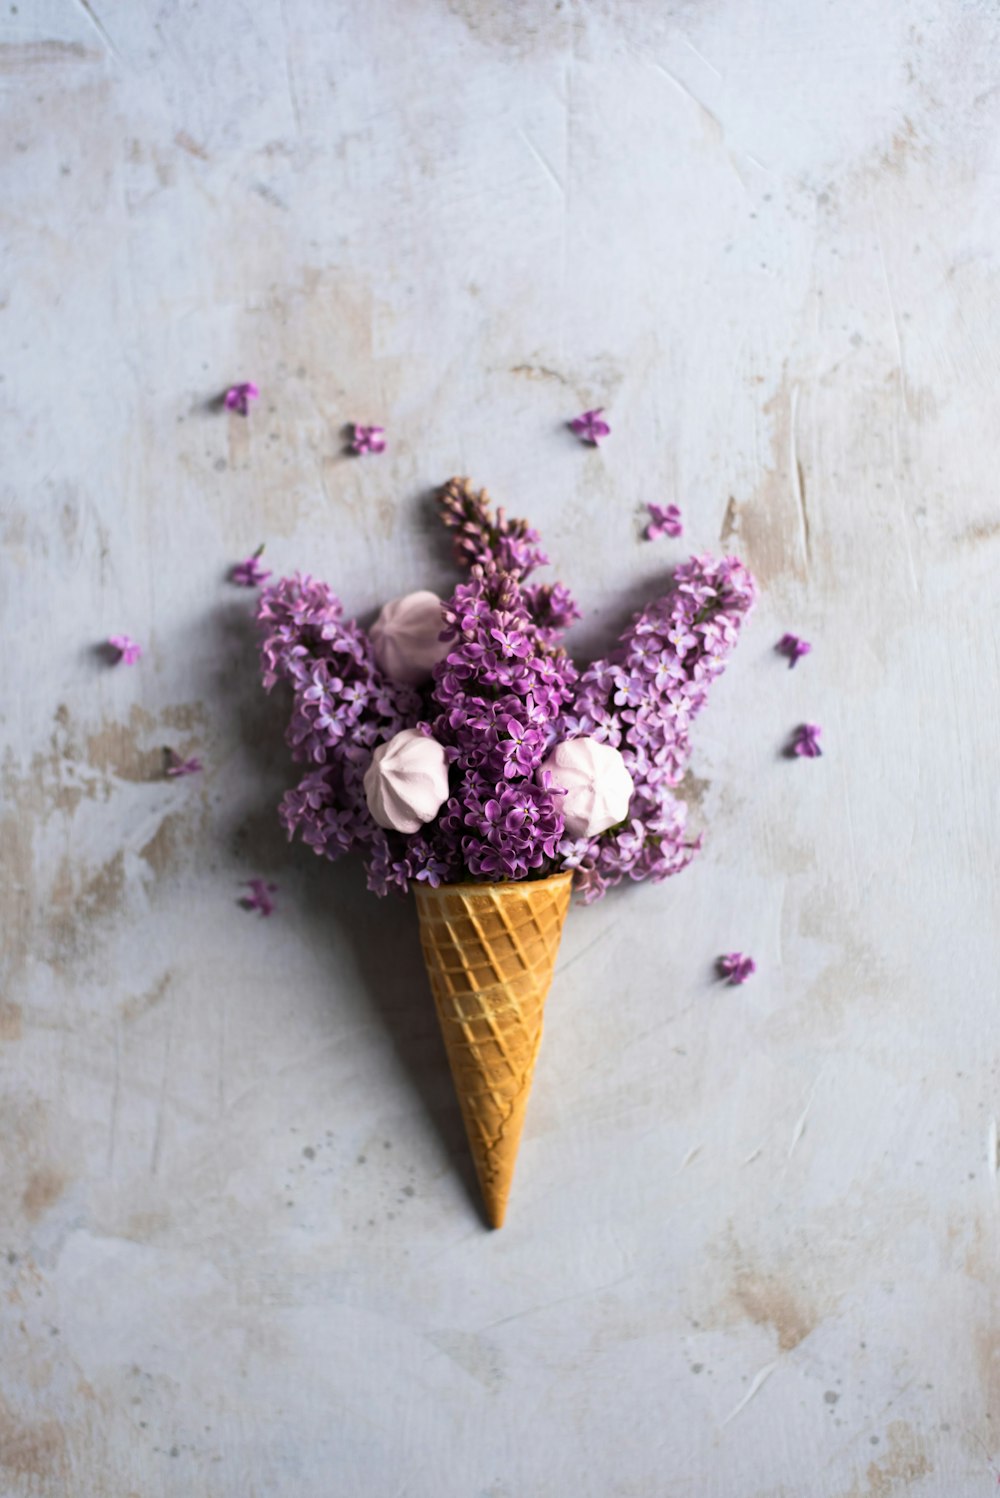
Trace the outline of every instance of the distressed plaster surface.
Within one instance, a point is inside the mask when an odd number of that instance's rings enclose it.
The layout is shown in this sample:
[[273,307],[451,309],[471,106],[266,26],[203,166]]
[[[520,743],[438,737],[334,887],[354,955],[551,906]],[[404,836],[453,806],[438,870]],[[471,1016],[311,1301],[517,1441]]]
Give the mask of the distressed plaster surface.
[[[505,4],[498,0],[154,4],[147,0],[4,0],[0,28],[3,695],[0,1066],[0,1492],[7,1498],[676,1498],[972,1498],[996,1488],[1000,1450],[997,996],[997,393],[1000,338],[1000,24],[993,6],[939,0]],[[279,710],[257,691],[245,595],[224,582],[227,567],[266,539],[269,565],[327,575],[363,617],[393,591],[448,584],[450,566],[425,512],[428,489],[458,471],[534,521],[589,612],[574,645],[598,646],[687,546],[739,551],[764,590],[753,626],[699,726],[690,794],[708,841],[684,877],[570,914],[507,1227],[483,1231],[408,907],[371,901],[358,874],[284,845],[272,808],[288,777]],[[680,502],[686,542],[640,542],[644,502]],[[563,422],[589,405],[607,406],[614,435],[600,452],[576,444]],[[780,758],[788,730],[805,718],[823,723],[827,756],[813,765]],[[344,423],[384,422],[391,444],[381,460],[343,457]],[[760,972],[743,990],[719,990],[711,962],[734,946],[754,952]],[[109,670],[93,646],[120,629],[147,645],[140,667]],[[260,873],[281,886],[269,922],[239,909],[240,882]],[[264,394],[247,422],[217,410],[220,389],[255,378]],[[163,745],[205,759],[201,779],[164,780]],[[816,644],[793,674],[771,649],[789,627]]]

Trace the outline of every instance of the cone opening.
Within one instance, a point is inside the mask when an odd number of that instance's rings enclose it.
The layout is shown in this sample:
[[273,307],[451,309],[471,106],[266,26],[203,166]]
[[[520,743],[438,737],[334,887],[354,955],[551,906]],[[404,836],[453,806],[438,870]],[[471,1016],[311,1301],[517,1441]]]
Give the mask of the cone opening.
[[488,879],[464,879],[458,884],[429,885],[415,880],[409,885],[414,894],[425,894],[432,897],[438,894],[473,894],[477,890],[489,890],[502,897],[508,894],[523,894],[531,890],[547,890],[562,884],[573,884],[573,869],[561,869],[556,873],[549,873],[542,879],[499,879],[495,882]]

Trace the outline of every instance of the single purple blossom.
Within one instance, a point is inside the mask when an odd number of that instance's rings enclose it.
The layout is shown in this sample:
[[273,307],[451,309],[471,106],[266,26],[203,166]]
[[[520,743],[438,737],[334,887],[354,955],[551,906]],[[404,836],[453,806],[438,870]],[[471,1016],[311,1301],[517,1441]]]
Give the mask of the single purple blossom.
[[423,866],[418,869],[415,876],[418,881],[426,881],[432,888],[437,888],[451,877],[452,870],[445,860],[429,853]]
[[372,425],[366,425],[354,424],[352,441],[350,445],[355,454],[379,454],[385,450],[386,444],[383,427]]
[[791,633],[785,633],[774,648],[778,652],[788,657],[789,668],[794,668],[800,658],[811,652],[812,647],[809,642]]
[[170,777],[181,777],[202,772],[203,768],[202,761],[197,756],[182,760],[172,749],[168,749],[166,774]]
[[508,777],[529,774],[535,769],[540,759],[544,741],[538,729],[522,724],[514,719],[508,719],[504,726],[509,739],[504,744],[504,752],[507,758],[503,773]]
[[756,964],[753,958],[740,952],[734,952],[721,957],[718,961],[718,967],[720,974],[732,985],[739,985],[745,982],[756,970]]
[[647,507],[652,518],[645,531],[645,538],[651,541],[663,535],[676,538],[683,534],[681,511],[677,505],[671,504],[664,507],[651,501]]
[[227,410],[234,412],[244,417],[248,415],[250,402],[259,398],[259,390],[255,383],[249,381],[235,384],[226,391],[224,398],[224,405]]
[[278,890],[278,884],[270,883],[259,877],[244,882],[251,891],[250,895],[242,898],[241,903],[244,909],[251,911],[258,911],[263,918],[271,915],[276,907],[270,896]]
[[596,446],[603,438],[609,436],[611,430],[608,424],[603,418],[603,408],[597,408],[584,412],[569,423],[571,430],[585,442]]
[[123,633],[110,636],[107,643],[118,653],[118,664],[133,665],[141,659],[143,653],[141,646],[128,635]]
[[230,581],[237,585],[250,588],[261,586],[270,578],[271,572],[261,567],[260,560],[264,548],[263,542],[252,555],[232,568],[230,574]]
[[793,756],[814,758],[821,757],[822,753],[818,740],[822,732],[820,725],[807,723],[799,726],[796,730],[791,743],[790,749]]

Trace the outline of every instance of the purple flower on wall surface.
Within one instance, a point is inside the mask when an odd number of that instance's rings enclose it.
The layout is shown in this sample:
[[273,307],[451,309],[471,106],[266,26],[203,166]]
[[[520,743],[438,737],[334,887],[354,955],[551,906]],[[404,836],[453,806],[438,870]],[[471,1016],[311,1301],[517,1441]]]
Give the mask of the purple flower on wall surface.
[[167,749],[167,756],[168,761],[166,771],[167,776],[175,778],[200,773],[203,769],[202,761],[197,757],[182,759],[172,750]]
[[799,726],[795,731],[790,748],[792,756],[814,758],[822,756],[822,750],[818,741],[822,731],[820,725],[807,723]]
[[237,585],[250,588],[260,586],[270,578],[271,572],[263,567],[259,561],[264,549],[263,543],[252,555],[234,566],[230,573],[230,581]]
[[676,538],[683,534],[682,516],[679,507],[673,504],[665,507],[650,501],[647,507],[652,518],[645,531],[646,539],[653,540],[663,535]]
[[611,430],[608,424],[603,418],[603,408],[597,408],[584,412],[569,423],[571,430],[585,442],[591,445],[598,445],[601,440],[609,435]]
[[799,659],[811,652],[812,647],[810,643],[791,633],[785,633],[775,647],[777,651],[788,658],[789,667],[793,668]]
[[226,409],[244,417],[248,415],[250,403],[259,398],[259,390],[255,383],[247,381],[235,384],[226,391],[224,398],[224,405]]
[[355,454],[378,454],[383,452],[387,446],[383,426],[354,424],[351,448]]
[[268,882],[261,878],[256,877],[245,882],[251,893],[243,898],[240,902],[246,910],[259,912],[262,917],[269,917],[273,912],[275,907],[271,897],[278,889],[278,884]]
[[756,964],[753,958],[739,952],[734,952],[721,957],[718,961],[718,967],[720,974],[732,985],[739,985],[745,982],[756,970]]
[[143,654],[141,646],[128,635],[123,633],[110,636],[108,640],[109,646],[118,653],[118,663],[130,666],[138,662]]

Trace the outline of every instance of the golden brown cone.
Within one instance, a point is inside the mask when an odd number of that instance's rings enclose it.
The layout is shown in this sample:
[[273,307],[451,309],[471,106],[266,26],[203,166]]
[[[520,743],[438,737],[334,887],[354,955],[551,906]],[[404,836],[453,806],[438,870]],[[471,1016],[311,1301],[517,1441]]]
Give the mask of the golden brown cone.
[[422,884],[414,885],[424,956],[454,1080],[490,1224],[498,1229],[503,1223],[543,1026],[543,1012],[571,894],[572,873],[562,873],[541,881],[498,884],[445,885],[434,890]]

